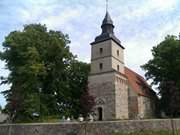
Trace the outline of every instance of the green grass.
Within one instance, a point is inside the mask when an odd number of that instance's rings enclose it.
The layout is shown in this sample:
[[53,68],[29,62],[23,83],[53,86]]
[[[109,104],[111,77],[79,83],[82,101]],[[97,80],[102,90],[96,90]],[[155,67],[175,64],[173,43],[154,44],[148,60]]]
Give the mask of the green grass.
[[150,132],[140,132],[126,133],[115,133],[111,135],[180,135],[180,131],[178,131],[174,133],[171,131],[164,131],[152,132],[148,131]]

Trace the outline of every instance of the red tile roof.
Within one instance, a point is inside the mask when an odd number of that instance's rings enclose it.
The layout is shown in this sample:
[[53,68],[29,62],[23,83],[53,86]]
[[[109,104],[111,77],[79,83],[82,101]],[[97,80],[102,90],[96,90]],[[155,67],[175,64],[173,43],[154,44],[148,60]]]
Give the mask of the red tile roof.
[[141,76],[135,72],[130,69],[126,67],[125,68],[125,75],[127,76],[129,84],[136,93],[142,96],[151,97],[152,97],[155,93],[147,83],[145,79]]

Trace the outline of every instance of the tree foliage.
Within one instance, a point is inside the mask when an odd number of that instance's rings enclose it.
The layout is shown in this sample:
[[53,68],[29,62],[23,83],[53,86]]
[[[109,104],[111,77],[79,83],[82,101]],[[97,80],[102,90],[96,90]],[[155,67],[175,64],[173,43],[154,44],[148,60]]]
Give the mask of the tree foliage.
[[91,113],[93,108],[95,104],[95,97],[93,97],[90,93],[88,86],[86,86],[86,88],[82,95],[81,94],[80,103],[83,116],[87,117],[88,114]]
[[152,79],[153,81],[152,85],[153,84],[158,85],[159,93],[161,97],[160,102],[160,107],[161,105],[163,111],[165,111],[167,115],[171,115],[176,116],[180,115],[180,76],[178,75],[180,71],[180,39],[179,39],[175,36],[170,36],[170,35],[166,37],[164,41],[163,41],[152,49],[152,51],[153,59],[150,60],[144,65],[141,67],[146,71],[145,75],[147,79]]
[[1,77],[2,83],[0,84],[9,84],[11,85],[10,89],[4,91],[3,93],[7,101],[6,109],[13,121],[25,121],[34,120],[36,115],[40,118],[45,116],[54,115],[68,114],[69,115],[78,113],[79,101],[81,95],[85,87],[89,70],[89,65],[85,63],[78,62],[70,51],[68,45],[70,42],[68,36],[59,31],[47,30],[46,25],[36,24],[32,24],[28,25],[25,25],[23,31],[14,31],[9,34],[5,39],[3,43],[4,51],[0,53],[0,59],[6,62],[6,68],[11,72],[7,78]]
[[61,108],[64,108],[62,113],[65,115],[69,116],[71,115],[77,118],[82,111],[81,105],[80,104],[80,100],[81,96],[84,92],[86,89],[87,82],[88,80],[88,76],[90,69],[90,65],[86,63],[81,62],[74,60],[69,64],[71,65],[67,68],[68,84],[68,91],[65,91],[65,95],[64,100],[66,104],[62,105]]

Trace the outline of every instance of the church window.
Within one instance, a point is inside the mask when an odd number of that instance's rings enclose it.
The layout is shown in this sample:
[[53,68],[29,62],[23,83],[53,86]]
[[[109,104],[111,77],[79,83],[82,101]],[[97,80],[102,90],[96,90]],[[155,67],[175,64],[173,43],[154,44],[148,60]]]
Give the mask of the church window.
[[100,63],[99,66],[100,70],[104,69],[103,68],[103,63]]
[[117,65],[117,69],[119,72],[119,65]]
[[119,56],[119,50],[117,50],[117,56]]
[[104,53],[103,52],[103,48],[100,48],[100,54]]

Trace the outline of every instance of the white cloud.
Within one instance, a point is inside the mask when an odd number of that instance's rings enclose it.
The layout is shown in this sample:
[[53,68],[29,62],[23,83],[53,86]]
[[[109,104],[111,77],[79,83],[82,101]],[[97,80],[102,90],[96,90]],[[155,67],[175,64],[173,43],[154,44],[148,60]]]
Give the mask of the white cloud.
[[136,72],[141,74],[142,76],[144,73],[140,67],[141,65],[145,64],[148,60],[152,58],[152,56],[150,52],[152,45],[156,44],[155,43],[155,42],[148,41],[143,39],[138,39],[135,41],[129,41],[125,42],[126,47],[125,52],[125,62],[126,66],[127,66],[136,71]]
[[162,41],[164,40],[165,36],[169,34],[178,36],[178,35],[180,28],[180,20],[178,21],[174,21],[173,23],[171,22],[163,24],[159,29],[153,31],[157,35],[151,39],[149,39],[144,36],[143,37],[143,33],[138,35],[138,39],[136,35],[136,39],[132,38],[132,40],[130,39],[123,43],[126,45],[125,57],[126,65],[127,65],[134,70],[142,75],[144,75],[144,71],[140,68],[140,66],[148,62],[148,60],[152,59],[152,56],[151,51],[152,47],[157,45]]
[[178,0],[148,0],[147,3],[148,6],[149,4],[150,9],[156,9],[160,11],[161,9],[161,11],[174,9],[176,5],[177,1]]
[[[79,18],[80,16],[80,12],[78,10],[72,9],[66,8],[68,9],[66,9],[62,12],[61,13],[50,16],[48,16],[42,20],[40,21],[45,24],[49,27],[55,29],[53,28],[57,28],[67,26],[67,30],[69,26],[67,25],[75,18]],[[70,28],[69,30],[71,30]]]
[[177,19],[172,21],[172,20],[169,22],[165,22],[165,24],[161,26],[160,27],[158,31],[157,31],[159,39],[163,39],[165,35],[174,35],[178,36],[178,35],[180,32],[180,14],[178,18],[177,16]]
[[140,6],[135,7],[125,14],[128,18],[139,17],[143,17],[148,16],[152,14],[155,14],[159,12],[168,12],[174,9],[175,9],[177,2],[177,0],[148,0],[144,1],[144,3],[138,5]]

